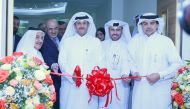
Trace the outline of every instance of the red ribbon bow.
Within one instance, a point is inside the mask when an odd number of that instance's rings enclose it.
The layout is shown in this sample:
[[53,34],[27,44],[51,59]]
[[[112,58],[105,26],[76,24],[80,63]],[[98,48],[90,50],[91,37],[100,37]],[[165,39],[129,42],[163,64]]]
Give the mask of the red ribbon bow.
[[111,75],[107,73],[107,69],[105,68],[100,69],[98,66],[94,68],[94,71],[93,69],[91,73],[93,74],[88,74],[86,80],[87,80],[86,85],[89,91],[90,97],[89,102],[90,102],[92,95],[100,96],[102,97],[106,95],[107,95],[107,97],[105,106],[106,108],[108,104],[110,91],[112,90],[113,86],[112,81],[110,76]]
[[[79,66],[77,65],[75,68],[74,72],[77,77],[81,77],[81,70]],[[79,87],[80,87],[81,83],[82,85],[81,79],[83,78],[76,78],[76,86]]]
[[[88,89],[90,96],[90,98],[88,102],[92,101],[91,100],[92,95],[103,97],[106,95],[107,95],[106,104],[105,102],[105,107],[107,107],[109,102],[109,96],[111,91],[111,97],[110,104],[112,101],[112,94],[111,90],[115,87],[116,92],[116,96],[118,100],[120,100],[118,96],[118,94],[115,80],[121,80],[129,78],[129,79],[133,79],[145,77],[147,76],[129,76],[117,78],[111,78],[109,73],[107,73],[107,69],[105,68],[101,68],[100,70],[99,66],[97,66],[92,70],[91,74],[87,74],[87,77],[85,78],[82,77],[81,74],[81,70],[79,66],[76,66],[75,70],[74,71],[75,75],[63,74],[52,72],[50,73],[59,76],[64,76],[71,77],[76,79],[76,85],[78,88],[82,84],[81,79],[85,79],[87,80],[86,83],[86,85]],[[112,83],[113,80],[114,85]]]

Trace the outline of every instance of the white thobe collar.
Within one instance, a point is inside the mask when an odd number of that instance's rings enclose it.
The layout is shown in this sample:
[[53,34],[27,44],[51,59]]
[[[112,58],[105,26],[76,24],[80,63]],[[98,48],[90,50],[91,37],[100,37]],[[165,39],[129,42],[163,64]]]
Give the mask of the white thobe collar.
[[80,34],[76,34],[75,36],[81,39],[86,39],[88,36],[86,34],[83,36],[78,35]]
[[148,36],[146,34],[142,35],[147,39],[151,39],[158,36],[159,35],[161,35],[157,32],[153,33],[152,35]]
[[124,43],[125,42],[121,40],[115,41],[109,40],[108,46],[109,44],[108,48],[109,46],[109,48],[120,49],[121,45],[122,47]]

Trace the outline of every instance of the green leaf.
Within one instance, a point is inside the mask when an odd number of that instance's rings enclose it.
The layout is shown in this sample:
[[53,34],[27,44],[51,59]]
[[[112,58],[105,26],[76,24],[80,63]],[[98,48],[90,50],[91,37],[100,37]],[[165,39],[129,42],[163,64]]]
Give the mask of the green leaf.
[[190,60],[185,60],[187,63],[187,65],[190,65]]
[[3,62],[0,62],[0,66],[3,65]]
[[190,60],[184,60],[189,63],[190,61]]
[[45,101],[49,98],[41,93],[39,94],[40,98],[40,102],[45,103],[43,102],[47,102]]
[[4,86],[4,84],[0,84],[0,90],[2,90]]
[[12,72],[11,75],[10,74],[7,80],[9,81],[15,78],[16,77],[16,73],[14,72]]
[[176,88],[176,91],[179,92],[181,91],[180,88]]
[[29,65],[25,63],[23,66],[23,67],[27,69],[31,67]]
[[25,99],[21,105],[21,109],[26,109],[26,106],[25,108],[26,104],[24,103]]

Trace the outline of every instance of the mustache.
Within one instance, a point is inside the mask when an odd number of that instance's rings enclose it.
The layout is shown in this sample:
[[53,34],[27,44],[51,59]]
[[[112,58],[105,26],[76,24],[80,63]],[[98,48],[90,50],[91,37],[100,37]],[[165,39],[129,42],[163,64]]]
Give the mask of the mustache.
[[120,36],[117,34],[112,34],[112,36]]
[[38,42],[35,44],[40,44],[40,45],[44,43],[42,42]]
[[82,30],[86,29],[83,27],[78,28],[81,30]]
[[152,28],[148,28],[145,30],[152,30]]

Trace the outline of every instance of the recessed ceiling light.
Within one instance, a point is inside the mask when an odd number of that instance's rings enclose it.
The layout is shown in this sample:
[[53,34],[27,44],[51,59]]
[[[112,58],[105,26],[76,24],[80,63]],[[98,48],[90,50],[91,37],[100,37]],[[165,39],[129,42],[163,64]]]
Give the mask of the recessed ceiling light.
[[60,5],[58,4],[54,4],[53,7],[39,8],[21,8],[15,7],[14,10],[14,14],[19,15],[43,15],[52,14],[65,13],[66,8],[67,4],[67,2],[63,2],[65,3],[60,3]]

